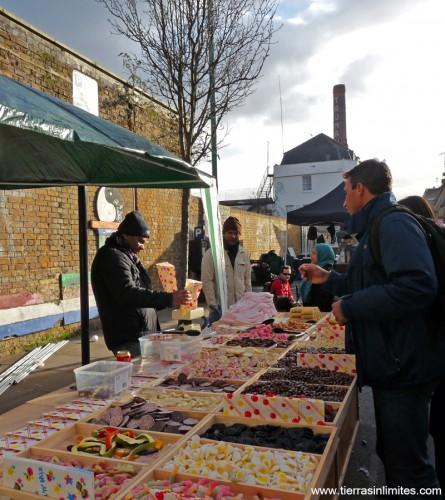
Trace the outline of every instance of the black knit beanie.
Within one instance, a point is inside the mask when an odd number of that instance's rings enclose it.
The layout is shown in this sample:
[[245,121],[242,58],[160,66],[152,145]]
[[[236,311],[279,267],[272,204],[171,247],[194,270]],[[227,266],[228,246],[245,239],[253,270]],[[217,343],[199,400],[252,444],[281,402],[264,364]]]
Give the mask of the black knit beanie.
[[142,215],[137,211],[133,211],[128,213],[118,227],[118,231],[120,234],[124,234],[132,236],[150,237],[150,230]]

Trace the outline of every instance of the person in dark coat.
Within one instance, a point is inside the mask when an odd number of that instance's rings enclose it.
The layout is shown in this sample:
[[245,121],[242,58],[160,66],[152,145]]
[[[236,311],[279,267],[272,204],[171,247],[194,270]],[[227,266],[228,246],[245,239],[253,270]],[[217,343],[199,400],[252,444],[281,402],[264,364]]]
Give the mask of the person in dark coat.
[[[393,212],[383,217],[380,224],[379,235],[383,267],[377,267],[370,252],[369,233],[373,220],[396,203],[391,190],[392,180],[390,170],[384,162],[369,160],[361,163],[345,174],[345,207],[351,216],[348,225],[349,233],[357,235],[359,243],[354,253],[346,274],[330,272],[312,264],[304,264],[300,268],[303,278],[319,284],[324,283],[340,299],[333,303],[332,310],[338,322],[346,325],[347,351],[355,353],[359,385],[371,385],[373,391],[377,436],[377,453],[383,462],[388,486],[398,488],[437,488],[438,484],[434,468],[427,449],[429,411],[432,395],[444,370],[445,353],[443,340],[432,327],[428,317],[437,293],[437,280],[433,261],[424,232],[416,220],[407,213]],[[419,497],[411,492],[406,498]]]
[[[334,297],[330,291],[325,289],[323,285],[317,284],[313,284],[308,281],[303,281],[300,287],[300,296],[304,306],[318,307],[323,312],[329,312],[331,309]],[[312,251],[311,254],[311,263],[319,266],[328,271],[332,269],[335,263],[335,254],[331,246],[325,243],[318,243]]]
[[102,326],[105,342],[108,348],[115,353],[121,350],[128,350],[134,356],[140,355],[139,337],[144,333],[157,331],[158,323],[156,310],[179,305],[190,301],[190,293],[185,290],[169,293],[153,291],[148,273],[137,255],[142,250],[149,237],[149,228],[139,212],[135,211],[127,214],[118,227],[118,231],[112,234],[106,241],[104,246],[99,249],[93,261],[91,271],[91,282]]
[[[430,418],[430,433],[433,437],[434,445],[436,473],[442,492],[445,492],[445,399],[445,379],[442,379],[436,389],[431,403]],[[420,196],[413,195],[399,200],[399,204],[408,208],[414,213],[430,219],[435,220],[434,212],[427,200]]]

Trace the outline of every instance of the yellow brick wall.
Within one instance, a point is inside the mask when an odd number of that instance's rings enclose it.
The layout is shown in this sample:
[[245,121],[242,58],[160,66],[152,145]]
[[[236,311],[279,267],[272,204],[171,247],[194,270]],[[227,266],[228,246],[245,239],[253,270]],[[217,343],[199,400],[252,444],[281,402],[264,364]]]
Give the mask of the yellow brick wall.
[[[78,272],[78,230],[77,187],[0,191],[0,296],[27,291],[41,294],[44,301],[56,301],[60,299],[59,274]],[[177,135],[172,114],[163,106],[149,99],[145,94],[138,93],[139,103],[134,120],[129,120],[128,101],[122,98],[126,87],[123,81],[57,42],[38,32],[7,13],[0,12],[0,73],[71,103],[72,97],[72,71],[77,70],[95,79],[98,83],[100,116],[122,126],[127,127],[174,152],[178,151]],[[174,262],[178,259],[180,249],[177,234],[179,230],[178,206],[181,190],[138,189],[139,208],[146,217],[153,231],[153,237],[143,257],[145,262],[165,257]],[[94,199],[97,188],[89,187],[87,191],[88,201],[88,220],[95,220]],[[88,236],[90,264],[97,248],[97,237],[95,231],[89,229]],[[124,211],[133,210],[133,189],[121,189],[124,199]]]
[[[78,228],[77,187],[0,191],[0,296],[24,292],[40,293],[45,303],[60,300],[59,274],[78,272]],[[125,127],[133,128],[138,133],[174,152],[178,151],[176,127],[173,115],[168,109],[148,98],[146,94],[139,93],[139,104],[133,121],[128,114],[128,103],[124,98],[126,84],[122,80],[61,44],[0,10],[0,73],[68,102],[72,101],[72,72],[76,69],[98,81],[100,116]],[[137,188],[137,205],[151,227],[152,236],[141,258],[150,269],[150,273],[155,285],[159,285],[153,263],[167,260],[178,266],[181,256],[180,233],[181,191]],[[286,224],[284,218],[272,217],[221,206],[223,221],[228,214],[237,215],[243,226],[243,241],[253,260],[271,249],[283,253],[285,242],[284,235]],[[191,198],[189,229],[203,225],[202,203],[198,198]],[[124,199],[124,212],[133,210],[135,189],[121,189]],[[96,189],[90,186],[87,190],[88,202],[88,220],[95,220],[94,203]],[[95,231],[89,229],[88,236],[90,265],[97,248],[97,236]]]

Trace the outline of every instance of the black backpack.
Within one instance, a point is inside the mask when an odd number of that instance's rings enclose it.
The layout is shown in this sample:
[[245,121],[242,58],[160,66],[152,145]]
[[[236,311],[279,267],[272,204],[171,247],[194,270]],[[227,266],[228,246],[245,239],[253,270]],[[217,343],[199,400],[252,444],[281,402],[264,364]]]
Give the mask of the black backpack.
[[374,263],[377,267],[382,268],[381,252],[379,238],[380,223],[385,215],[394,212],[403,212],[408,214],[415,219],[422,228],[425,234],[432,256],[438,283],[438,294],[431,311],[431,319],[436,328],[445,336],[445,320],[444,316],[445,306],[445,228],[441,227],[432,220],[428,218],[414,213],[404,206],[399,205],[395,205],[379,215],[373,222],[370,229],[369,246]]

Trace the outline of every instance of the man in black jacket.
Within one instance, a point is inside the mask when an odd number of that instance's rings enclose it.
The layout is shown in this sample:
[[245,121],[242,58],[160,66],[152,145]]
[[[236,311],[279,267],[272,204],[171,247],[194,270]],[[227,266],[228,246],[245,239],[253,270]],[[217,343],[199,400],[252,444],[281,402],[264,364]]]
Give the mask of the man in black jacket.
[[148,226],[139,212],[135,211],[127,214],[125,218],[118,227],[118,231],[112,234],[106,241],[105,245],[99,249],[92,263],[91,276],[92,286],[101,321],[105,342],[108,348],[115,353],[121,350],[128,350],[134,356],[140,355],[139,338],[143,332],[153,332],[158,329],[157,310],[190,302],[190,293],[186,290],[177,291],[172,293],[156,292],[151,289],[151,282],[148,273],[137,255],[143,248],[150,235]]

